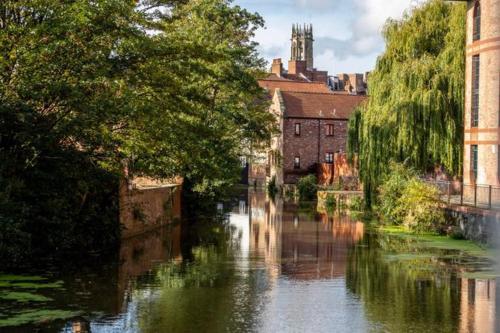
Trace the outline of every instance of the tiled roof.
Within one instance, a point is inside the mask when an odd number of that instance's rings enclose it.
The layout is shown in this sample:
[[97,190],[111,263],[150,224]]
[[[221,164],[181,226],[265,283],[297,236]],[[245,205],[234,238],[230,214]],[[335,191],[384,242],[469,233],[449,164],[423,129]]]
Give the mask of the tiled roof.
[[269,81],[290,81],[290,80],[282,76],[279,76],[273,73],[271,73],[264,79],[262,80]]
[[366,100],[367,96],[329,93],[317,93],[297,92],[283,91],[281,92],[285,106],[285,117],[312,118],[348,119],[356,107]]
[[317,82],[304,82],[284,80],[279,81],[272,79],[267,79],[263,80],[259,80],[259,85],[263,88],[268,89],[271,95],[274,95],[274,91],[279,88],[281,91],[302,92],[330,93],[331,93],[330,89],[326,84]]

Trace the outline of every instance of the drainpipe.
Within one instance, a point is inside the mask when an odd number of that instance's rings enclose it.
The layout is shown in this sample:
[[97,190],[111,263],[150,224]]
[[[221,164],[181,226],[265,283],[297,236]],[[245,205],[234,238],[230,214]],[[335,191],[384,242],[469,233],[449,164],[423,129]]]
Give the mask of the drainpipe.
[[320,157],[321,139],[321,119],[318,119],[318,152],[317,157],[318,169],[319,167],[320,161]]

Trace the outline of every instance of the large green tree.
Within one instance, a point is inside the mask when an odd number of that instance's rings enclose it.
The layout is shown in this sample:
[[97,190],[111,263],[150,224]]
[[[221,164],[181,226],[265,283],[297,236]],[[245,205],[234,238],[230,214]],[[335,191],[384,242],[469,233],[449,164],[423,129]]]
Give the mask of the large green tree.
[[370,202],[383,177],[389,170],[390,161],[404,162],[422,172],[436,165],[443,165],[451,175],[459,175],[462,167],[464,91],[465,77],[465,5],[445,2],[441,0],[432,0],[407,13],[401,21],[389,20],[384,28],[384,36],[386,43],[386,51],[378,58],[376,68],[370,75],[369,80],[370,99],[368,103],[354,114],[349,124],[348,150],[351,156],[358,154],[361,179],[364,185],[367,198]]
[[[272,132],[272,119],[266,109],[264,93],[255,81],[263,68],[263,60],[258,57],[252,38],[256,29],[264,25],[261,17],[232,4],[230,0],[95,0],[5,0],[0,3],[0,249],[5,255],[13,243],[28,249],[35,243],[40,247],[64,249],[79,247],[85,249],[101,246],[98,240],[116,239],[116,185],[125,165],[132,174],[154,177],[186,176],[195,191],[212,192],[233,182],[239,174],[240,156],[250,150],[250,145],[265,142]],[[109,223],[102,223],[102,216],[108,217]],[[84,235],[93,228],[96,233]]]

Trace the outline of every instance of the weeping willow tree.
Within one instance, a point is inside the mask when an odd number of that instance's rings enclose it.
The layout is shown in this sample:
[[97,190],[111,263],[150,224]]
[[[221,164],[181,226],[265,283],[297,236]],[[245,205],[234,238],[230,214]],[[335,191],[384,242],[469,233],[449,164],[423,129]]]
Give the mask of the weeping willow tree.
[[383,33],[386,43],[386,51],[378,58],[376,68],[371,74],[369,79],[370,97],[368,102],[354,113],[349,123],[348,151],[351,159],[358,154],[361,181],[363,182],[367,202],[371,203],[375,192],[385,174],[389,172],[389,161],[404,162],[421,172],[440,164],[452,175],[460,175],[462,166],[463,122],[465,65],[465,4],[446,3],[441,0],[431,0],[409,12],[400,21],[388,20]]

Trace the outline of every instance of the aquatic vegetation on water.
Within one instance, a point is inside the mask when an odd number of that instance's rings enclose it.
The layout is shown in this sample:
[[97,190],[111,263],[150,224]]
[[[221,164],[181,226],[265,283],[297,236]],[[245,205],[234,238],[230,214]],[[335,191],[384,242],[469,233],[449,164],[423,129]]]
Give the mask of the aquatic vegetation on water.
[[10,288],[33,289],[63,289],[63,281],[57,281],[49,283],[41,283],[34,281],[17,282],[9,281],[0,281],[0,288]]
[[8,275],[0,275],[0,281],[43,281],[48,279],[46,277],[36,276],[16,275],[10,275],[6,274]]
[[28,304],[34,307],[41,304],[53,301],[52,298],[33,292],[27,292],[30,290],[63,290],[63,281],[51,281],[47,278],[39,276],[19,275],[9,275],[0,275],[0,301],[3,305],[0,315],[0,327],[13,326],[63,319],[74,316],[76,312],[51,309],[31,309],[27,308]]
[[406,265],[411,264],[416,264],[419,270],[425,270],[424,266],[433,267],[436,271],[441,270],[445,266],[457,271],[458,275],[463,278],[484,279],[488,279],[495,278],[500,276],[500,271],[492,269],[491,265],[495,258],[488,249],[483,248],[473,241],[453,239],[447,236],[442,236],[429,233],[423,234],[414,234],[399,226],[379,227],[383,234],[402,240],[397,247],[394,242],[381,240],[381,246],[386,249],[388,253],[384,256],[386,261],[398,261]]
[[0,293],[0,300],[10,301],[23,302],[21,303],[32,302],[42,302],[51,301],[52,299],[48,297],[42,296],[44,295],[35,294],[27,292],[18,292],[12,291],[10,292],[6,292]]
[[16,314],[12,316],[6,317],[0,316],[0,327],[17,326],[32,323],[38,323],[51,321],[61,319],[66,319],[77,316],[81,312],[74,311],[60,310],[42,309],[33,310],[23,311]]
[[432,248],[447,250],[457,250],[473,256],[484,257],[489,255],[488,251],[473,241],[453,239],[449,237],[430,233],[416,234],[410,232],[404,228],[399,226],[384,226],[379,228],[382,232],[386,233],[410,240],[414,240],[419,247]]

